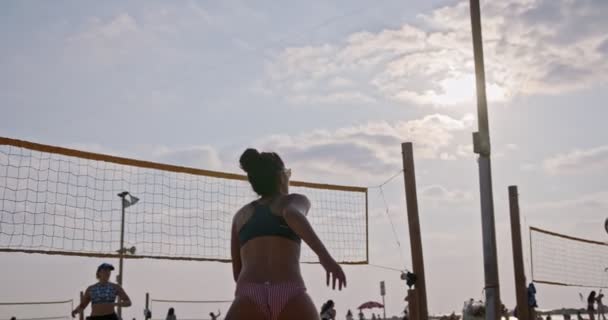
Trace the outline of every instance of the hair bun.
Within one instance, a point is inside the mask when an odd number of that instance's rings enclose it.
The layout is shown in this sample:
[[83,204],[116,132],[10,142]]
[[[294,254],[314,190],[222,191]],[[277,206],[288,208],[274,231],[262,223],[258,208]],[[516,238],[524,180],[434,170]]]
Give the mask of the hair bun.
[[257,167],[259,163],[261,158],[261,154],[255,149],[251,148],[247,148],[241,156],[239,161],[240,163],[241,168],[248,173],[252,171]]

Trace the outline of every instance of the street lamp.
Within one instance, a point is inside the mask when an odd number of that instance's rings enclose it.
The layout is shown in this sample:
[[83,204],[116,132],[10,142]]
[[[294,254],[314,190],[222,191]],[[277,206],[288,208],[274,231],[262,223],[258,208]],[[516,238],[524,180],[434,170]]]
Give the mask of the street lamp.
[[[117,196],[121,198],[121,205],[122,209],[121,218],[121,228],[120,245],[120,249],[116,251],[119,253],[119,273],[117,276],[117,282],[121,287],[123,283],[123,263],[124,255],[128,252],[132,254],[135,254],[136,249],[133,245],[131,248],[124,248],[124,241],[125,209],[135,204],[139,201],[139,198],[132,195],[127,191],[120,192]],[[119,304],[118,311],[118,315],[122,320],[122,308]]]

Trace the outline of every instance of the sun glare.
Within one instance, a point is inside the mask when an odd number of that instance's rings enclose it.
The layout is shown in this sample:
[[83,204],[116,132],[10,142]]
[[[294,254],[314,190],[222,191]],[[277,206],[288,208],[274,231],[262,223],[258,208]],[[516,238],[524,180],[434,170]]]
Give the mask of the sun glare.
[[[439,92],[433,94],[433,103],[444,106],[458,105],[475,101],[476,94],[475,79],[474,75],[470,74],[465,74],[460,76],[444,79],[439,82],[441,89]],[[505,89],[499,85],[492,83],[488,83],[486,86],[486,93],[489,102],[497,102],[504,101],[505,97]]]

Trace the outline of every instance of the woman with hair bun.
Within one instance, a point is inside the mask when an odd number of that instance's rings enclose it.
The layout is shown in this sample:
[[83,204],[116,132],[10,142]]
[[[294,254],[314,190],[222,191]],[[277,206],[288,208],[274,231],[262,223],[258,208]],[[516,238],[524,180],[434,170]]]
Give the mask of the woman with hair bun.
[[326,282],[329,287],[331,278],[332,287],[340,289],[346,286],[346,278],[342,269],[329,253],[306,218],[311,206],[307,196],[289,193],[289,180],[292,172],[286,168],[281,158],[274,152],[259,152],[254,149],[247,149],[240,158],[240,166],[247,174],[248,180],[259,198],[238,210],[233,219],[231,245],[233,272],[236,288],[235,299],[226,316],[227,320],[249,319],[254,320],[319,319],[319,314],[306,289],[300,270],[300,253],[302,240],[314,251],[326,272]]

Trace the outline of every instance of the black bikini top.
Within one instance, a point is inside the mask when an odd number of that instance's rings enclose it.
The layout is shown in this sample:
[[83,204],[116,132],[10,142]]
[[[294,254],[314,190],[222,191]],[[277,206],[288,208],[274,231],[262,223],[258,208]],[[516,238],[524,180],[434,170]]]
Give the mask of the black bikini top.
[[288,226],[285,220],[282,216],[278,216],[273,213],[268,205],[264,205],[254,202],[254,212],[247,222],[241,227],[238,234],[241,247],[250,240],[257,237],[268,236],[276,236],[286,238],[300,243],[301,241],[300,237]]

